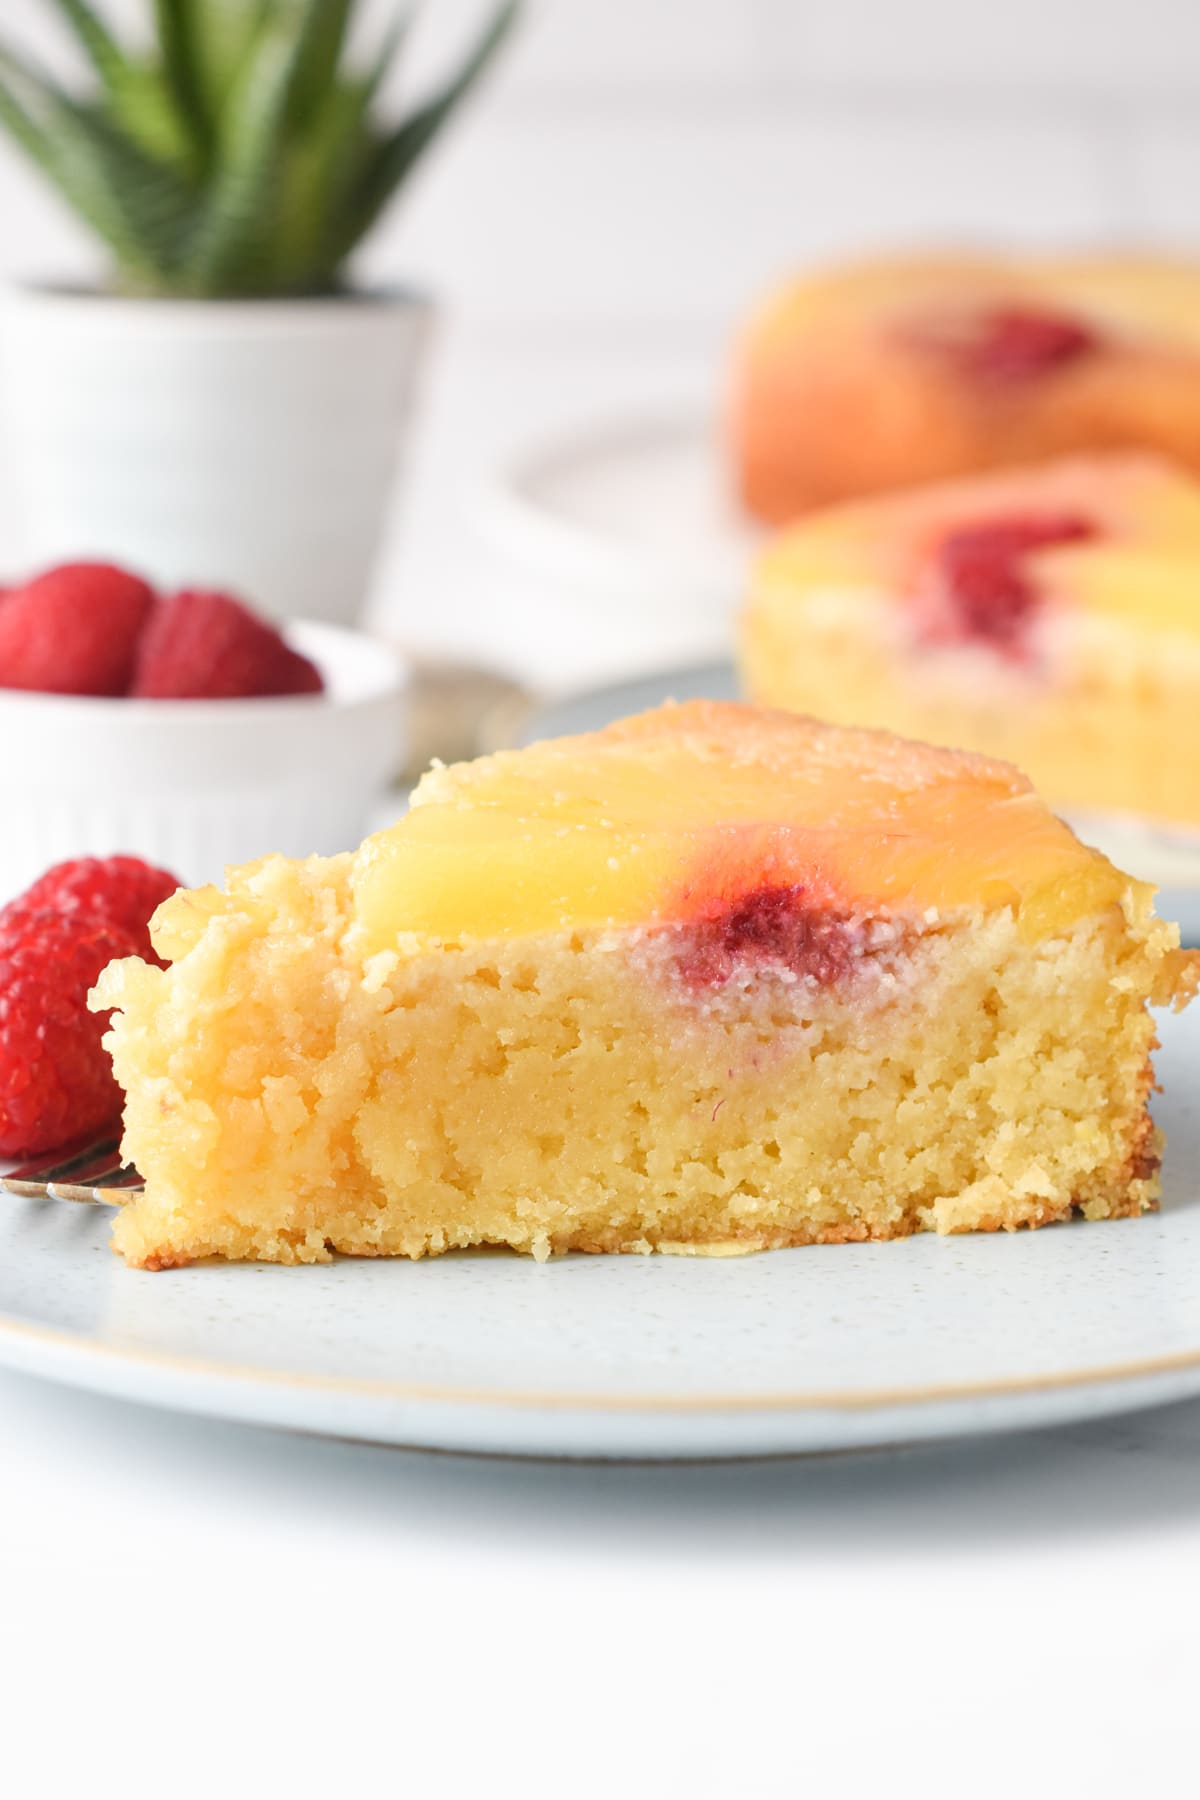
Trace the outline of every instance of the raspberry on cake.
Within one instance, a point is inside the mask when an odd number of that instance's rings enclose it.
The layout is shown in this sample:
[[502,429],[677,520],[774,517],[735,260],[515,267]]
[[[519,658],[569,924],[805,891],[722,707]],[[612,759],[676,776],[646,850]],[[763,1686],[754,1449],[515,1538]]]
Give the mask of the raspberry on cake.
[[928,487],[815,512],[776,538],[759,558],[740,631],[740,658],[750,699],[803,712],[819,706],[836,720],[876,725],[1010,759],[1026,770],[1051,803],[1070,810],[1136,814],[1179,825],[1200,825],[1200,483],[1153,457],[1115,456],[1061,462]]
[[230,874],[227,888],[177,893],[155,915],[153,940],[169,969],[125,959],[104,971],[92,1004],[117,1009],[108,1041],[126,1098],[125,1150],[147,1187],[118,1217],[114,1243],[133,1265],[161,1269],[208,1256],[312,1262],[340,1253],[417,1256],[495,1243],[543,1257],[557,1250],[718,1252],[1022,1225],[1136,1214],[1155,1204],[1158,1141],[1147,1110],[1154,1030],[1146,1003],[1184,1000],[1197,976],[1172,927],[1153,917],[1150,892],[1078,842],[1010,766],[889,737],[736,706],[699,703],[654,711],[586,737],[554,741],[427,774],[404,818],[348,856],[296,863],[273,857]]
[[1156,258],[1079,258],[1058,261],[925,256],[852,266],[790,283],[769,297],[748,323],[737,350],[731,429],[738,482],[748,510],[769,523],[781,523],[811,508],[889,489],[1067,454],[1109,449],[1158,450],[1200,474],[1200,266]]

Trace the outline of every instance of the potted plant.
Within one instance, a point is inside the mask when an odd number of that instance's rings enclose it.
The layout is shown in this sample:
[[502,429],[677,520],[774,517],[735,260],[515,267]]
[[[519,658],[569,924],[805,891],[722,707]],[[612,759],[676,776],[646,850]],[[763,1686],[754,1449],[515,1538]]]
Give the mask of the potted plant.
[[161,582],[232,586],[274,613],[349,619],[365,595],[429,309],[410,291],[360,292],[347,285],[346,264],[496,52],[514,20],[517,0],[505,0],[447,85],[399,121],[386,116],[380,92],[405,37],[398,18],[363,68],[346,51],[357,0],[153,0],[149,51],[122,43],[92,0],[47,0],[73,33],[89,64],[93,87],[83,98],[57,84],[11,47],[0,42],[0,123],[108,250],[112,276],[96,291],[34,284],[9,292],[0,315],[0,374],[15,486],[31,562],[99,554],[129,562]]

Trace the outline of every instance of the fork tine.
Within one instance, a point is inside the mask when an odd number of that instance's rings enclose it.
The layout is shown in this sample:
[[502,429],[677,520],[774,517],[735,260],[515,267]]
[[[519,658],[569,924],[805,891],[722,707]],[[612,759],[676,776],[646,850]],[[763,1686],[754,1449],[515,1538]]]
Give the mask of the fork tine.
[[122,1162],[119,1140],[111,1138],[76,1147],[65,1155],[61,1152],[30,1162],[0,1177],[0,1189],[20,1198],[50,1199],[90,1205],[117,1206],[142,1189],[143,1183],[136,1169]]
[[142,1189],[142,1183],[134,1170],[114,1172],[123,1179],[97,1182],[87,1186],[59,1183],[48,1184],[17,1181],[9,1177],[0,1176],[0,1190],[22,1199],[47,1200],[94,1206],[113,1207],[122,1205]]
[[77,1142],[65,1151],[61,1149],[50,1155],[44,1155],[10,1171],[7,1179],[44,1185],[58,1180],[68,1180],[80,1174],[94,1162],[103,1160],[110,1165],[119,1161],[120,1139],[111,1136],[103,1139],[91,1139],[81,1143]]
[[10,1177],[0,1176],[0,1189],[17,1198],[25,1199],[63,1201],[96,1206],[112,1206],[122,1204],[124,1198],[118,1199],[115,1190],[99,1186],[79,1187],[68,1184],[50,1184],[18,1181]]
[[116,1168],[91,1178],[87,1184],[95,1189],[118,1190],[126,1190],[132,1192],[141,1192],[144,1184],[138,1170],[131,1164],[121,1164]]
[[67,1184],[50,1184],[39,1190],[32,1197],[89,1206],[116,1207],[123,1205],[136,1192],[141,1192],[140,1180],[135,1187],[131,1186],[123,1188],[115,1184],[100,1183],[84,1187]]

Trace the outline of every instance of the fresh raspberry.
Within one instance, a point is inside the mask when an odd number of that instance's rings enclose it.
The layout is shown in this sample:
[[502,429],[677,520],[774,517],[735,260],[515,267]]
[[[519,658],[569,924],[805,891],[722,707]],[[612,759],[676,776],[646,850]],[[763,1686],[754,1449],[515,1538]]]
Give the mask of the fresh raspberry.
[[994,519],[956,528],[942,540],[934,559],[924,634],[929,641],[950,642],[978,639],[1011,656],[1023,655],[1028,628],[1042,596],[1024,561],[1038,550],[1086,541],[1098,535],[1095,523],[1083,515],[1065,514]]
[[127,692],[132,677],[139,636],[154,604],[154,593],[145,581],[114,566],[97,563],[76,563],[55,568],[6,593],[0,601],[0,687],[66,694],[116,696]]
[[109,924],[125,932],[135,942],[137,953],[147,961],[160,962],[151,947],[148,923],[157,906],[181,886],[174,876],[135,857],[119,855],[104,859],[83,858],[56,864],[0,914],[0,932],[7,918],[16,911],[31,912],[49,910],[74,918]]
[[189,589],[159,603],[146,628],[140,645],[132,691],[135,696],[150,698],[229,698],[314,693],[324,690],[321,675],[313,663],[288,647],[278,629],[255,616],[237,600],[216,592]]
[[101,970],[114,958],[135,954],[138,946],[131,934],[114,924],[52,910],[15,910],[0,923],[0,1155],[36,1155],[117,1124],[123,1100],[101,1041],[109,1016],[89,1013],[86,998]]

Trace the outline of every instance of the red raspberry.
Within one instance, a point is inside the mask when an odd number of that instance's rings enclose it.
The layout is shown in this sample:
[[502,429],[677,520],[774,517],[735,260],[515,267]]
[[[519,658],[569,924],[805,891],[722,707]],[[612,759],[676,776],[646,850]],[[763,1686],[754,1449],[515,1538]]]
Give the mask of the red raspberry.
[[1097,351],[1101,341],[1090,325],[1072,316],[1029,307],[1010,306],[982,315],[962,351],[963,366],[973,377],[1001,385],[1038,378]]
[[123,1101],[101,1041],[109,1016],[89,1013],[86,998],[101,970],[114,958],[134,954],[138,946],[130,934],[114,924],[49,910],[14,910],[0,921],[0,1155],[35,1155],[117,1124]]
[[214,592],[189,589],[159,603],[142,636],[132,690],[135,696],[151,698],[231,698],[313,693],[323,691],[323,679],[313,663],[288,647],[279,631],[231,597]]
[[998,395],[1005,390],[1034,384],[1105,350],[1105,340],[1092,324],[1066,312],[1010,303],[968,312],[953,312],[910,322],[901,334],[909,346],[936,357],[961,377]]
[[114,696],[126,693],[132,678],[139,634],[154,605],[154,592],[143,580],[114,566],[97,563],[76,563],[55,568],[4,594],[0,607],[0,687],[55,693]]
[[140,956],[163,966],[151,947],[148,923],[157,906],[182,885],[173,875],[131,856],[116,856],[105,859],[85,858],[60,863],[46,872],[21,896],[0,914],[0,931],[11,913],[51,910],[65,916],[103,922],[119,928],[131,937]]
[[1025,565],[1026,559],[1040,550],[1095,539],[1097,525],[1082,514],[1001,517],[955,528],[940,542],[932,568],[925,633],[928,642],[982,640],[1001,653],[1018,658],[1024,653],[1026,633],[1043,595]]

